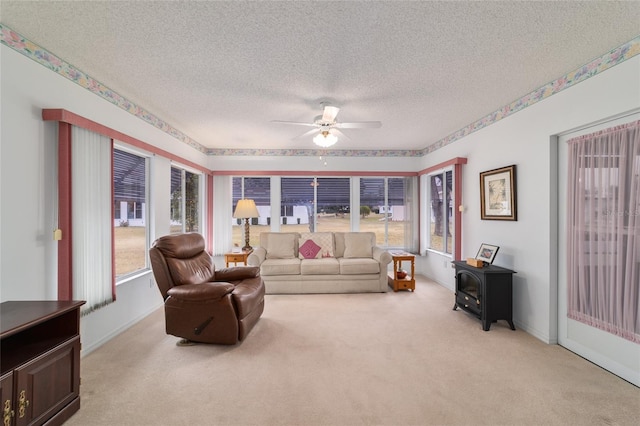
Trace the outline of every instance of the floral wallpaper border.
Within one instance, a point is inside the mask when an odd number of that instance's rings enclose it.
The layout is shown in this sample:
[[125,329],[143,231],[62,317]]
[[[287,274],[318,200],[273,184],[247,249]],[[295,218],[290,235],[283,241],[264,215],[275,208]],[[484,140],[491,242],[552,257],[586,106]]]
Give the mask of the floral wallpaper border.
[[176,139],[207,155],[218,156],[303,156],[316,155],[351,157],[421,157],[435,151],[517,112],[608,69],[635,56],[640,54],[640,35],[619,47],[573,71],[543,86],[512,102],[421,150],[318,150],[298,149],[276,150],[250,149],[211,149],[207,148],[156,116],[125,98],[95,79],[22,36],[4,25],[0,23],[1,37],[0,42],[55,72],[170,135]]

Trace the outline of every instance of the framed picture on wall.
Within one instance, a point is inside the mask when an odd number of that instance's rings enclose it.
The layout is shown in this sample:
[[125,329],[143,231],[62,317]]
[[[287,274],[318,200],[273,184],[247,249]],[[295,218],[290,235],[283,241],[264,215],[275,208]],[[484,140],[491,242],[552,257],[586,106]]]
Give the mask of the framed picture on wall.
[[517,221],[516,192],[516,165],[508,166],[483,172],[480,173],[481,211],[481,220],[498,220]]

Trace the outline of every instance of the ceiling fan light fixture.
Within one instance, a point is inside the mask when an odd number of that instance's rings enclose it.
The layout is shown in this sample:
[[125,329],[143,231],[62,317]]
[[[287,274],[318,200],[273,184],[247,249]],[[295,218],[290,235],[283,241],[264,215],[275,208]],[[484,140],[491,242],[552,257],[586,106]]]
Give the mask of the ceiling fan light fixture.
[[313,142],[317,145],[324,148],[330,147],[336,143],[338,139],[335,135],[331,134],[329,131],[325,130],[320,133],[313,138]]

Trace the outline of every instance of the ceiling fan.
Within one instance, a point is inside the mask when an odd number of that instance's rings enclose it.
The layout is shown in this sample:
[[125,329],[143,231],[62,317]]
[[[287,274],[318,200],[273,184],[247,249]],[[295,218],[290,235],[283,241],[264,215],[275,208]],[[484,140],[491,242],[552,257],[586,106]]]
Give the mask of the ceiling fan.
[[323,103],[323,111],[322,115],[317,116],[312,123],[273,120],[272,122],[277,123],[299,125],[315,128],[295,138],[296,139],[316,134],[312,141],[319,146],[325,148],[331,146],[337,142],[339,136],[345,139],[350,139],[339,129],[372,128],[380,128],[383,124],[379,121],[345,122],[337,122],[336,117],[340,109]]

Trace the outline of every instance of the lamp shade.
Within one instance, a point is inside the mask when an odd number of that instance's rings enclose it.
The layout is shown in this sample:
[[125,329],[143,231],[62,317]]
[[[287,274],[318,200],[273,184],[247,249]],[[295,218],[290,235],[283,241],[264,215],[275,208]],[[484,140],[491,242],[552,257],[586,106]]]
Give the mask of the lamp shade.
[[238,201],[235,211],[233,215],[234,218],[252,218],[259,217],[259,213],[256,206],[255,202],[251,199],[242,199]]

